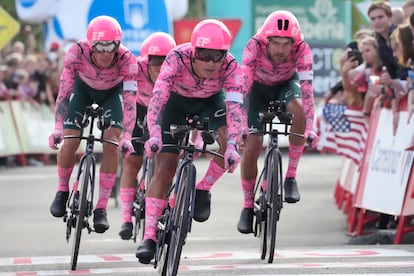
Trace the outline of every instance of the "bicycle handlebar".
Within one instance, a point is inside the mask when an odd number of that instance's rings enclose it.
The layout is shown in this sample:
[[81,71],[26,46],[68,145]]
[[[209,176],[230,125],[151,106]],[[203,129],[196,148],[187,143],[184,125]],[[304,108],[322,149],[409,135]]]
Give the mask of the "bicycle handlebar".
[[[111,144],[117,146],[120,144],[116,141],[105,139],[103,137],[103,132],[111,126],[111,124],[109,121],[105,121],[104,116],[104,109],[94,102],[91,106],[86,106],[83,116],[75,116],[75,123],[81,130],[80,135],[65,135],[63,139],[77,139],[103,143],[103,142]],[[97,124],[98,129],[101,130],[101,138],[97,138],[92,135],[93,123],[94,119],[98,119]],[[90,124],[90,131],[89,136],[83,136],[83,130]],[[56,142],[56,136],[55,139]]]
[[[115,141],[106,139],[93,137],[93,141],[96,142],[108,143],[117,146],[119,146],[119,143]],[[92,139],[92,138],[88,136],[72,135],[66,135],[65,134],[64,139],[73,139],[88,140]]]

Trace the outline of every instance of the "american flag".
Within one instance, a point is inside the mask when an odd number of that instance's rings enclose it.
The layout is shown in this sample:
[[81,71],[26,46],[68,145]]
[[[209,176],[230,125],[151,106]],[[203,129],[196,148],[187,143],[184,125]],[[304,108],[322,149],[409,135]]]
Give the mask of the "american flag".
[[368,133],[368,121],[363,114],[361,108],[357,108],[340,104],[328,104],[323,107],[322,113],[319,117],[316,124],[316,132],[320,138],[316,149],[322,152],[329,152],[337,154],[353,160],[358,166],[362,160]]

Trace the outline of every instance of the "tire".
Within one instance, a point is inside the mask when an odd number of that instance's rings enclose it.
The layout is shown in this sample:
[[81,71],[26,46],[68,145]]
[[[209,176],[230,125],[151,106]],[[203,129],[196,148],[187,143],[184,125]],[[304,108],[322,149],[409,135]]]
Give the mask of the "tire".
[[137,238],[140,232],[141,232],[141,237],[142,239],[144,234],[145,220],[145,190],[144,190],[139,187],[138,187],[134,204],[133,212],[134,220],[134,225],[133,240],[135,244],[137,239]]
[[267,255],[268,259],[268,263],[272,263],[274,256],[276,240],[277,232],[277,222],[278,222],[281,209],[281,173],[280,152],[277,150],[273,150],[270,155],[268,159],[267,169],[267,185],[266,198],[267,206],[266,219],[267,223],[266,228],[266,240],[268,252]]
[[189,163],[183,167],[180,177],[176,200],[174,209],[172,212],[172,224],[170,228],[171,235],[168,247],[167,272],[168,276],[172,275],[173,276],[177,275],[177,273],[180,261],[182,249],[187,235],[189,224],[190,202],[191,204],[192,189],[195,185],[196,174],[196,170],[193,164]]
[[266,257],[267,249],[267,225],[266,214],[267,210],[266,201],[266,192],[261,192],[260,203],[260,210],[257,211],[259,215],[258,222],[257,224],[259,229],[260,242],[260,246],[261,258],[263,261]]
[[164,213],[158,224],[157,233],[157,244],[155,258],[155,266],[153,267],[157,267],[159,271],[159,275],[162,276],[166,276],[167,270],[168,249],[169,237],[169,233],[167,233],[167,229],[166,224],[169,219],[170,210],[167,208],[164,212]]
[[167,267],[168,261],[169,247],[165,244],[163,244],[161,248],[160,246],[161,254],[160,259],[158,264],[157,264],[159,267],[159,275],[162,276],[166,276],[167,274]]
[[[134,205],[134,213],[135,221],[134,225],[133,240],[135,244],[137,237],[141,229],[141,238],[145,237],[144,236],[145,222],[145,191],[149,185],[150,182],[154,174],[155,166],[155,159],[150,159],[147,156],[143,162],[144,166],[143,174],[141,177],[140,182],[137,190],[136,199]],[[141,182],[141,181],[145,181],[143,187]]]
[[79,195],[79,199],[78,206],[79,206],[75,229],[75,234],[72,246],[71,265],[71,270],[76,270],[78,257],[81,238],[82,231],[85,225],[85,220],[86,214],[88,207],[88,192],[89,186],[93,180],[93,174],[91,171],[94,163],[92,158],[90,155],[86,155],[81,165],[81,172],[79,184],[80,184]]

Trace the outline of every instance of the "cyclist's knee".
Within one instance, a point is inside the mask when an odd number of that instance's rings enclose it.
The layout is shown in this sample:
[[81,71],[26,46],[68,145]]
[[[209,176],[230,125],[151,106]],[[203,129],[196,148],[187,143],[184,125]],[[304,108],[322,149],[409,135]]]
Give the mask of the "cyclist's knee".
[[263,139],[262,136],[252,134],[247,137],[245,142],[243,151],[243,155],[249,158],[257,159],[261,152],[262,148]]
[[75,154],[80,144],[80,141],[77,139],[66,139],[64,143],[62,144],[60,152],[63,154]]
[[121,129],[114,127],[112,127],[104,131],[104,139],[110,140],[113,141],[118,142],[121,134]]

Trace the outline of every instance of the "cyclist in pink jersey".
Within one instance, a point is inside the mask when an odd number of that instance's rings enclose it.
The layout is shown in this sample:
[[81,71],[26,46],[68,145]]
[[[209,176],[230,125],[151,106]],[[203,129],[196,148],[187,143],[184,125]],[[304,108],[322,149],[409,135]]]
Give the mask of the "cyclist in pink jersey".
[[[131,141],[132,131],[134,127],[136,112],[135,99],[137,88],[136,76],[137,72],[136,60],[132,53],[121,44],[122,32],[119,24],[114,18],[107,16],[97,16],[89,23],[87,31],[87,39],[73,44],[66,54],[55,109],[55,129],[49,137],[49,146],[53,149],[57,149],[57,145],[63,140],[64,135],[79,135],[80,131],[75,122],[75,117],[83,114],[86,107],[95,102],[104,108],[105,118],[112,126],[104,132],[104,138],[119,142],[119,148],[127,157],[134,150]],[[110,193],[115,182],[117,167],[117,148],[111,144],[103,143],[103,156],[100,168],[99,181],[99,198],[94,210],[94,228],[97,233],[104,233],[109,227],[106,210]],[[56,217],[62,217],[66,209],[66,203],[69,193],[69,182],[76,158],[76,152],[81,141],[74,139],[68,139],[62,144],[57,157],[58,175],[59,179],[56,196],[50,208],[52,215]]]
[[[207,19],[198,23],[193,29],[190,43],[181,44],[169,53],[161,68],[160,74],[156,81],[147,114],[147,120],[150,137],[145,144],[146,153],[150,156],[155,155],[150,149],[155,145],[159,152],[156,156],[156,170],[146,194],[145,230],[143,240],[137,249],[136,256],[141,263],[148,264],[155,254],[157,223],[167,204],[168,188],[173,178],[179,159],[178,150],[162,149],[163,144],[172,144],[177,142],[169,133],[170,124],[182,125],[186,123],[186,115],[198,115],[202,118],[209,117],[209,127],[218,132],[219,153],[224,154],[224,160],[214,157],[210,162],[209,167],[204,177],[196,185],[195,207],[194,220],[201,222],[207,220],[210,214],[211,189],[214,183],[227,171],[231,173],[236,169],[240,158],[236,146],[240,139],[240,132],[243,98],[243,85],[241,69],[234,58],[228,51],[230,47],[231,37],[229,30],[222,22],[212,19]],[[234,162],[228,162],[231,158]]]
[[[254,196],[253,192],[258,170],[257,163],[262,148],[263,136],[255,134],[253,129],[260,129],[258,113],[267,109],[269,101],[274,100],[287,101],[287,111],[293,114],[293,123],[290,131],[297,133],[304,133],[305,139],[312,142],[312,147],[316,145],[318,137],[312,130],[314,115],[314,101],[312,84],[313,76],[312,65],[313,61],[310,47],[304,40],[296,17],[288,11],[280,10],[270,14],[256,35],[249,40],[244,51],[242,61],[242,70],[246,80],[246,100],[248,108],[247,126],[253,133],[248,135],[244,144],[243,156],[241,162],[241,179],[244,198],[243,207],[237,229],[242,233],[249,233],[253,232],[252,226],[253,218]],[[289,136],[289,161],[284,184],[286,202],[293,203],[301,200],[296,181],[296,171],[298,163],[304,149],[305,140],[294,136]]]
[[[165,58],[171,49],[173,49],[176,45],[174,38],[169,34],[162,32],[157,32],[152,34],[142,43],[140,57],[137,58],[138,70],[137,80],[138,82],[138,92],[136,98],[136,122],[132,137],[142,137],[145,124],[145,116],[147,112],[147,108],[151,97],[154,84],[159,74],[161,66]],[[133,141],[135,152],[123,160],[123,169],[120,184],[120,194],[122,206],[122,211],[123,223],[119,235],[124,240],[129,240],[132,235],[133,226],[132,221],[132,211],[136,193],[137,186],[136,179],[138,172],[142,166],[144,149],[143,144]]]

